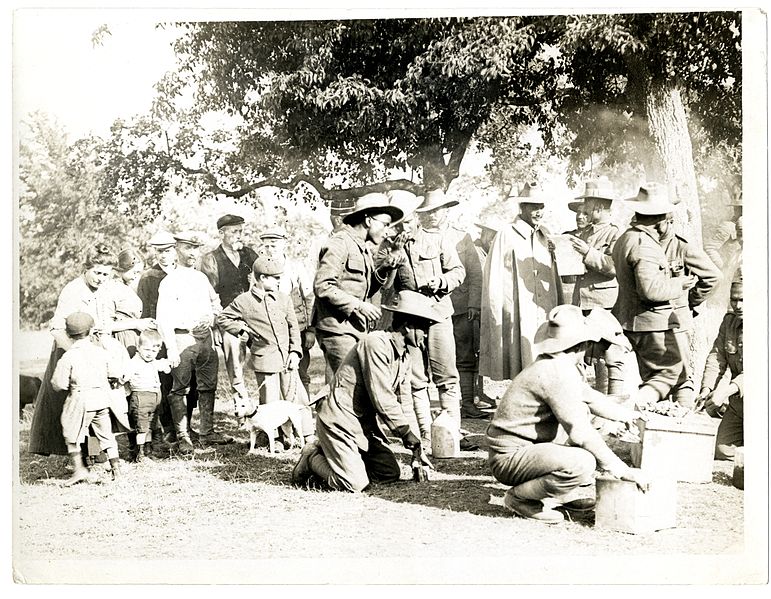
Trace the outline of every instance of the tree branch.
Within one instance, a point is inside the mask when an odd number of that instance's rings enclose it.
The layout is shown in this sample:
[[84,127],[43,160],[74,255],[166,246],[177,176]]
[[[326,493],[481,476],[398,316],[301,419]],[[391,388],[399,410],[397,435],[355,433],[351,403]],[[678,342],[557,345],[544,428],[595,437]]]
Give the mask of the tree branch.
[[385,192],[391,190],[406,190],[421,196],[423,192],[423,186],[407,179],[388,180],[349,188],[327,188],[318,180],[308,175],[300,174],[288,179],[276,177],[267,177],[235,189],[227,189],[219,185],[214,175],[205,169],[195,169],[179,165],[185,173],[203,177],[214,193],[238,199],[258,189],[266,187],[276,187],[293,191],[301,184],[305,184],[313,188],[324,202],[328,204],[337,201],[356,197],[375,192]]

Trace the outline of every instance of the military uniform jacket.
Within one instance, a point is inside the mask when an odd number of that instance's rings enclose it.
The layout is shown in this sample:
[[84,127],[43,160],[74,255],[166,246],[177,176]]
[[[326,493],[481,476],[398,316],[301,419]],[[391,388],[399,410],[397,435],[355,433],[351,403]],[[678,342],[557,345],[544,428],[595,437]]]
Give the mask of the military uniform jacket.
[[698,279],[696,285],[689,290],[684,290],[677,298],[672,301],[679,323],[677,330],[689,331],[693,329],[693,317],[692,310],[704,302],[707,296],[714,291],[722,278],[722,274],[705,252],[695,244],[678,235],[674,234],[661,242],[669,263],[670,271],[676,273],[681,272],[685,275],[695,275]]
[[664,331],[676,328],[678,322],[672,302],[682,294],[682,277],[672,278],[668,260],[660,244],[658,234],[652,227],[636,225],[623,233],[617,241],[612,253],[619,290],[617,301],[612,311],[624,330],[634,332]]
[[[408,261],[398,268],[394,284],[396,291],[405,289],[421,292],[437,301],[435,308],[442,317],[450,317],[454,311],[450,294],[461,285],[465,278],[466,272],[455,247],[455,241],[448,235],[446,230],[419,228],[415,233],[414,237],[405,244],[405,251]],[[442,281],[439,291],[434,293],[428,290],[428,281],[436,276]]]
[[615,305],[618,294],[618,285],[612,255],[613,248],[620,234],[618,227],[611,223],[589,225],[575,235],[588,243],[590,248],[583,260],[586,270],[585,274],[577,277],[573,292],[572,303],[584,310],[589,310],[596,307],[611,309]]
[[245,330],[252,333],[250,367],[261,373],[284,372],[289,353],[293,352],[302,357],[300,333],[291,299],[282,292],[266,293],[259,289],[254,288],[235,298],[217,317],[217,324],[229,333],[238,336]]
[[454,310],[453,315],[466,314],[470,308],[481,309],[482,280],[483,276],[482,267],[483,262],[469,233],[450,226],[448,233],[456,242],[456,250],[459,258],[465,270],[465,277],[462,282],[450,295]]
[[374,331],[364,336],[346,356],[334,376],[329,395],[317,404],[317,417],[336,438],[354,438],[360,451],[367,451],[370,436],[386,439],[379,425],[378,419],[393,431],[409,426],[403,413],[400,401],[411,401],[411,392],[409,382],[411,374],[409,354],[403,336],[398,332]]
[[319,264],[314,281],[314,291],[316,299],[312,325],[317,329],[337,334],[351,334],[359,338],[366,332],[364,324],[350,315],[360,302],[370,298],[379,288],[383,281],[376,278],[372,255],[365,241],[357,237],[353,229],[348,225],[344,225],[332,234],[320,252]]
[[701,387],[713,390],[726,371],[730,369],[732,380],[739,389],[739,395],[743,397],[743,319],[730,312],[726,313],[718,331],[718,335],[707,358]]

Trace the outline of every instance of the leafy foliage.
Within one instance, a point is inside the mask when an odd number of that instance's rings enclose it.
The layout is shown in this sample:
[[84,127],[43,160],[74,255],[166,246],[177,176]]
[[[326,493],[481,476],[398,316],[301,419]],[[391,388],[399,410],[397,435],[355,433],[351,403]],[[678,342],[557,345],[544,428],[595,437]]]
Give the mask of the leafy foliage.
[[128,246],[141,236],[141,229],[135,229],[140,223],[127,215],[121,206],[102,204],[99,193],[101,177],[100,141],[96,139],[79,140],[73,144],[68,143],[64,131],[55,123],[38,113],[21,127],[19,157],[20,193],[18,220],[19,233],[20,316],[24,326],[38,326],[50,318],[62,286],[82,272],[82,259],[86,249],[95,242],[105,243],[117,252],[123,248],[116,246],[116,239]]

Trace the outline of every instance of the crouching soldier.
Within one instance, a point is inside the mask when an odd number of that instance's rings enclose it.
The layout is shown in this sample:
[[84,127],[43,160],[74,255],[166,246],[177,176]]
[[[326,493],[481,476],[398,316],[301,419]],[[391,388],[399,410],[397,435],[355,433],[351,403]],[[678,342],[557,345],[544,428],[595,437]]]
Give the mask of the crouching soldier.
[[[605,340],[613,343],[619,336],[587,320],[577,306],[561,305],[554,308],[536,333],[534,351],[538,358],[516,376],[503,396],[487,432],[490,468],[497,481],[511,486],[504,498],[505,507],[519,516],[549,523],[562,522],[565,516],[554,508],[560,506],[568,510],[585,511],[593,509],[594,501],[589,490],[597,466],[622,480],[634,481],[641,489],[646,490],[647,484],[641,472],[630,469],[608,447],[592,424],[590,414],[626,424],[631,428],[640,414],[619,405],[593,389],[582,379],[577,367],[584,359],[587,342]],[[569,445],[555,442],[560,424],[569,437]]]
[[336,372],[329,394],[317,404],[316,442],[305,445],[292,474],[292,483],[297,486],[306,485],[314,476],[331,489],[359,492],[365,489],[371,481],[390,482],[400,479],[400,468],[395,456],[387,446],[385,436],[378,423],[378,418],[403,441],[405,448],[419,452],[420,440],[411,431],[399,401],[411,400],[409,347],[423,347],[429,326],[444,319],[434,308],[432,299],[413,291],[403,290],[394,297],[391,304],[381,307],[393,313],[392,330],[371,332],[363,337],[346,356]]

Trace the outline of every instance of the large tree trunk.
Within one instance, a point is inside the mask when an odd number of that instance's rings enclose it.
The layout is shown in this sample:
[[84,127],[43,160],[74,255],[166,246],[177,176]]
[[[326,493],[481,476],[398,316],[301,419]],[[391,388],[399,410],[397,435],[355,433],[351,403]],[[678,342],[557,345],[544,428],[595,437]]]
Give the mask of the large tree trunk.
[[665,169],[667,181],[674,198],[680,201],[679,210],[676,214],[676,230],[697,244],[702,244],[701,227],[701,215],[691,142],[685,111],[678,87],[665,84],[651,84],[646,100],[646,107],[650,131]]
[[[678,209],[675,214],[675,227],[677,232],[691,242],[702,246],[702,233],[701,212],[691,143],[684,106],[678,89],[675,85],[655,83],[650,86],[646,101],[649,128],[664,167],[672,199],[679,202]],[[702,306],[702,312],[695,320],[695,329],[691,336],[691,352],[690,365],[694,374],[695,387],[698,392],[706,358],[722,318],[722,309],[706,302]]]

